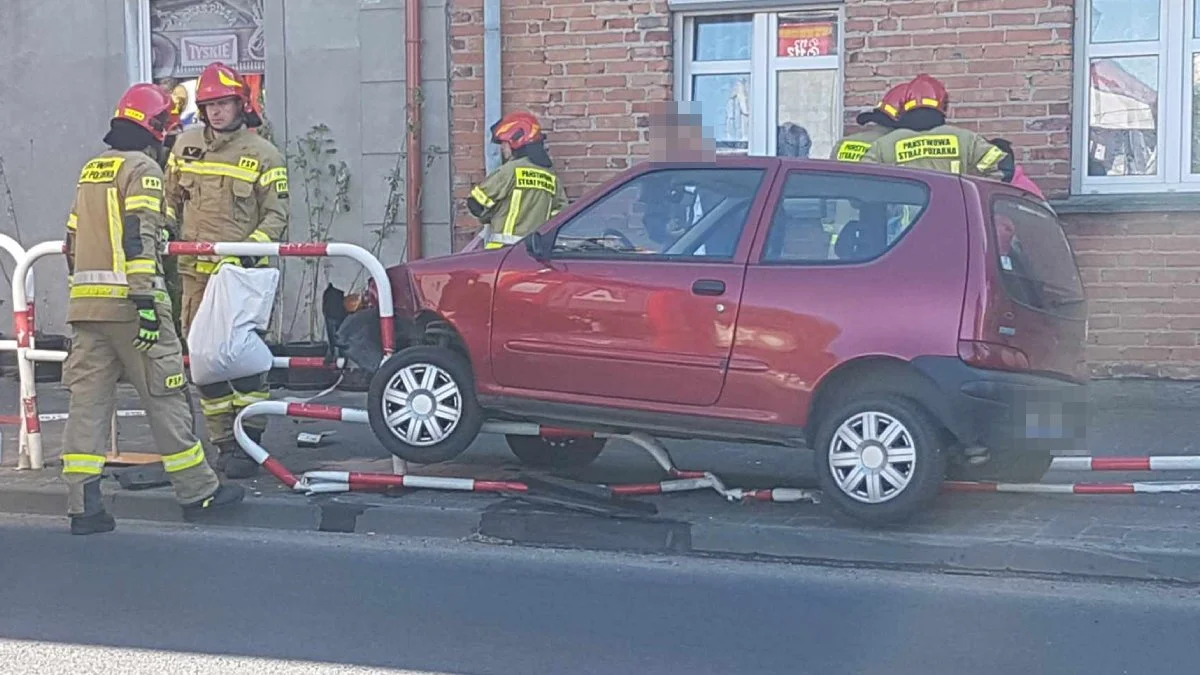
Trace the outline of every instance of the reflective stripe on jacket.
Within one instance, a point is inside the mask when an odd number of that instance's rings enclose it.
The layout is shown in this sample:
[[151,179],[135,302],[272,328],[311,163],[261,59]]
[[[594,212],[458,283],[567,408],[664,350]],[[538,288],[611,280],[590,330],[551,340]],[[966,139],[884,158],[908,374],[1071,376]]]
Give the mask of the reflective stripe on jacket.
[[566,207],[567,199],[562,185],[554,171],[537,165],[527,158],[521,157],[504,163],[471,191],[471,197],[484,209],[478,218],[491,227],[486,248],[497,248],[518,242]]
[[158,164],[145,153],[110,150],[89,161],[81,171],[72,208],[67,221],[66,249],[70,287],[67,321],[134,321],[137,317],[135,306],[128,299],[131,294],[151,295],[163,289],[161,258],[158,248],[164,223],[163,174]]
[[[166,191],[168,206],[181,219],[180,238],[185,241],[221,242],[279,242],[285,236],[289,214],[289,188],[287,167],[281,152],[268,141],[249,129],[217,134],[206,128],[196,128],[183,132],[176,141],[168,158]],[[214,272],[221,260],[218,256],[200,258],[181,257],[179,269],[185,274],[204,276]]]
[[889,164],[899,166],[1000,179],[1004,176],[999,163],[1008,155],[977,133],[949,125],[942,125],[926,131],[919,132],[906,129],[894,130],[876,141],[861,161],[867,163]]

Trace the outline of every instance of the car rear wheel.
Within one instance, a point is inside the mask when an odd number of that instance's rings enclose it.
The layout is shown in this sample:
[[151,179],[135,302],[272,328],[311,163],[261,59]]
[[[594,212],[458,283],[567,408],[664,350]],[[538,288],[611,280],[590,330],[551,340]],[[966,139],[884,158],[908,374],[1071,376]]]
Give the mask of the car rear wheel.
[[469,363],[459,354],[446,348],[426,346],[406,348],[387,359],[373,377],[368,393],[368,417],[373,433],[391,453],[404,460],[419,464],[430,464],[447,461],[459,455],[474,441],[482,425],[482,413],[475,397],[474,382]]
[[912,401],[899,396],[879,394],[867,395],[839,407],[820,421],[815,446],[816,474],[824,494],[840,511],[862,522],[878,525],[904,520],[926,505],[938,492],[945,476],[946,464],[942,430],[925,411]]
[[531,467],[551,469],[572,469],[584,467],[596,460],[606,445],[607,439],[582,437],[561,437],[549,438],[537,436],[507,435],[506,439],[511,451],[523,464]]

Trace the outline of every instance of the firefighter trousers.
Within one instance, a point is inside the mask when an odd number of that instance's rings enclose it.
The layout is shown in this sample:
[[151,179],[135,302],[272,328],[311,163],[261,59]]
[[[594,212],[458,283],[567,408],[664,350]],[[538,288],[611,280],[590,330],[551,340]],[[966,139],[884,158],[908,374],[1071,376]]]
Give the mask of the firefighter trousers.
[[139,322],[74,322],[71,348],[63,369],[63,382],[70,392],[69,412],[64,435],[63,474],[68,486],[68,515],[85,514],[85,484],[94,483],[101,475],[110,443],[111,421],[117,405],[116,385],[122,377],[134,387],[145,410],[155,444],[179,502],[183,504],[198,502],[212,495],[219,486],[218,478],[206,460],[201,442],[194,434],[192,413],[186,397],[186,383],[180,341],[171,323],[167,305],[160,303],[160,342],[147,352],[136,350],[133,343],[139,332]]
[[[220,382],[198,387],[201,407],[210,441],[216,445],[228,448],[235,443],[233,428],[235,418],[242,409],[255,402],[269,400],[267,372],[227,382]],[[183,332],[187,334],[203,299],[208,278],[182,274],[181,311]],[[244,427],[251,436],[260,436],[266,427],[266,420],[261,418],[244,420]]]

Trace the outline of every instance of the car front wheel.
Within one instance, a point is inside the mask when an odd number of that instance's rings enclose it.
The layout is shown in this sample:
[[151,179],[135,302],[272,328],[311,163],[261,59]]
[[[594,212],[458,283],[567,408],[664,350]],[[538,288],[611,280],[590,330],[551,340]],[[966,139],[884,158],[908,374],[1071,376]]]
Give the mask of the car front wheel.
[[942,430],[922,408],[902,396],[868,395],[841,406],[820,421],[816,441],[815,461],[819,484],[827,498],[841,511],[862,522],[878,525],[904,520],[926,505],[939,491],[945,476],[946,464]]
[[447,461],[459,455],[474,441],[482,426],[482,413],[475,397],[473,377],[469,363],[458,353],[442,347],[418,346],[402,350],[386,360],[372,378],[368,394],[368,417],[372,431],[389,452],[406,461],[421,464],[430,464]]

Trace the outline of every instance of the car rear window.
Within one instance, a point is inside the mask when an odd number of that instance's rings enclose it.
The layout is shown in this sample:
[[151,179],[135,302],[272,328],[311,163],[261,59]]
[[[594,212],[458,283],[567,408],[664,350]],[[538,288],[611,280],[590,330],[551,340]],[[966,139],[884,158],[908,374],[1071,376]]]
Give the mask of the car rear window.
[[1017,302],[1035,309],[1073,318],[1082,318],[1086,310],[1084,306],[1084,289],[1072,251],[1058,218],[1049,210],[1025,199],[1001,197],[992,202],[992,223],[996,235],[998,260],[1004,285],[1010,296]]

